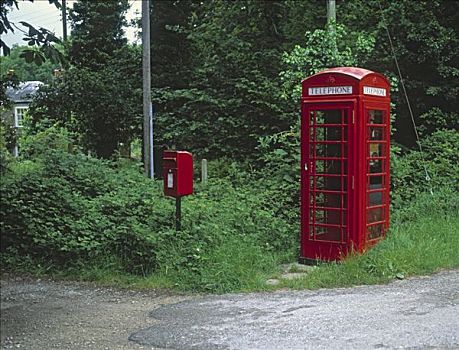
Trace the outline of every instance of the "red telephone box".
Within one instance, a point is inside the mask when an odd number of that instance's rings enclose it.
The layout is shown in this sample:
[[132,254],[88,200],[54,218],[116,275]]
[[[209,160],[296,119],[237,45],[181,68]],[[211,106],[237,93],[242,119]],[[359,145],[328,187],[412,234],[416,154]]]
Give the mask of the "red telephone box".
[[301,116],[301,251],[300,260],[307,262],[321,260],[327,261],[338,260],[351,251],[361,252],[375,244],[384,237],[389,225],[389,189],[390,119],[390,86],[388,81],[383,75],[365,69],[350,67],[340,67],[325,70],[302,81]]

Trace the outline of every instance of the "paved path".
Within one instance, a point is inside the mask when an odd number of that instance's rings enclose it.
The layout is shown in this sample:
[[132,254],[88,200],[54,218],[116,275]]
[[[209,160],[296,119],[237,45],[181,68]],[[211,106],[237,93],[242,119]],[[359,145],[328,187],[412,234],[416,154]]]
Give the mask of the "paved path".
[[178,350],[199,349],[269,349],[283,350],[294,349],[390,349],[400,348],[421,349],[459,349],[459,270],[442,272],[433,276],[394,282],[388,285],[312,291],[288,291],[203,297],[174,295],[164,291],[141,292],[108,288],[97,288],[85,283],[62,282],[2,276],[1,285],[1,349],[109,349],[174,349]]
[[264,349],[390,349],[399,348],[422,349],[459,349],[459,271],[449,271],[426,277],[394,282],[383,286],[364,286],[354,288],[296,292],[292,291],[239,295],[214,296],[163,306],[151,312],[150,316],[160,322],[153,326],[132,334],[130,339],[140,344],[170,349]]

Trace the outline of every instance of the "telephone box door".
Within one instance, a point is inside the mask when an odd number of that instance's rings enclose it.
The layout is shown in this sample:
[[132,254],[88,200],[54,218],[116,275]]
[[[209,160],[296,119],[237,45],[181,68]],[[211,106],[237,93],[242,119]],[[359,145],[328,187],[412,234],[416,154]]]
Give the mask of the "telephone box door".
[[338,259],[350,249],[350,242],[354,240],[350,235],[352,231],[352,221],[349,208],[352,208],[354,179],[353,162],[355,152],[353,140],[354,128],[354,109],[355,103],[334,102],[325,104],[315,103],[303,103],[302,138],[302,236],[302,257],[314,260],[318,259],[333,260]]

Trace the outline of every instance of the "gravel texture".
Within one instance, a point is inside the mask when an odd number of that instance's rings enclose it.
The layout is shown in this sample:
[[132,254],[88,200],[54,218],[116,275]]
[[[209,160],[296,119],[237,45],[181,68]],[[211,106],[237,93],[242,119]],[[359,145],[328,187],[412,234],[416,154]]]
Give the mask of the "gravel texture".
[[150,291],[146,292],[94,287],[89,284],[1,276],[1,349],[31,349],[231,349],[459,349],[459,271],[445,271],[429,277],[423,277],[394,282],[388,285],[312,291],[282,291],[271,293],[234,294],[219,296],[192,296],[174,295],[164,291]]
[[388,285],[364,286],[352,288],[311,291],[287,291],[238,295],[213,296],[161,307],[151,312],[151,317],[160,321],[152,326],[133,334],[130,339],[141,344],[182,350],[195,349],[274,349],[411,349],[459,349],[459,270],[440,273],[430,277],[396,281]]
[[130,334],[138,329],[150,326],[157,321],[148,316],[149,311],[165,304],[177,303],[190,297],[173,295],[169,292],[152,290],[147,292],[95,287],[87,283],[76,283],[6,276],[2,276],[1,285],[1,349],[110,349],[157,349],[151,346],[146,347],[135,343],[128,340]]

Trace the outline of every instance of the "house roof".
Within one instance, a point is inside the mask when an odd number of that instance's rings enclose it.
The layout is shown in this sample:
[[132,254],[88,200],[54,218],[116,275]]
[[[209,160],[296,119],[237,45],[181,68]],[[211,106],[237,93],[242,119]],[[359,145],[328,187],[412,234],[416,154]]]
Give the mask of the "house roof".
[[26,81],[21,83],[20,83],[18,87],[14,88],[10,87],[7,88],[6,93],[9,99],[15,103],[27,102],[31,101],[34,94],[36,94],[40,86],[44,85],[44,83],[40,81]]

